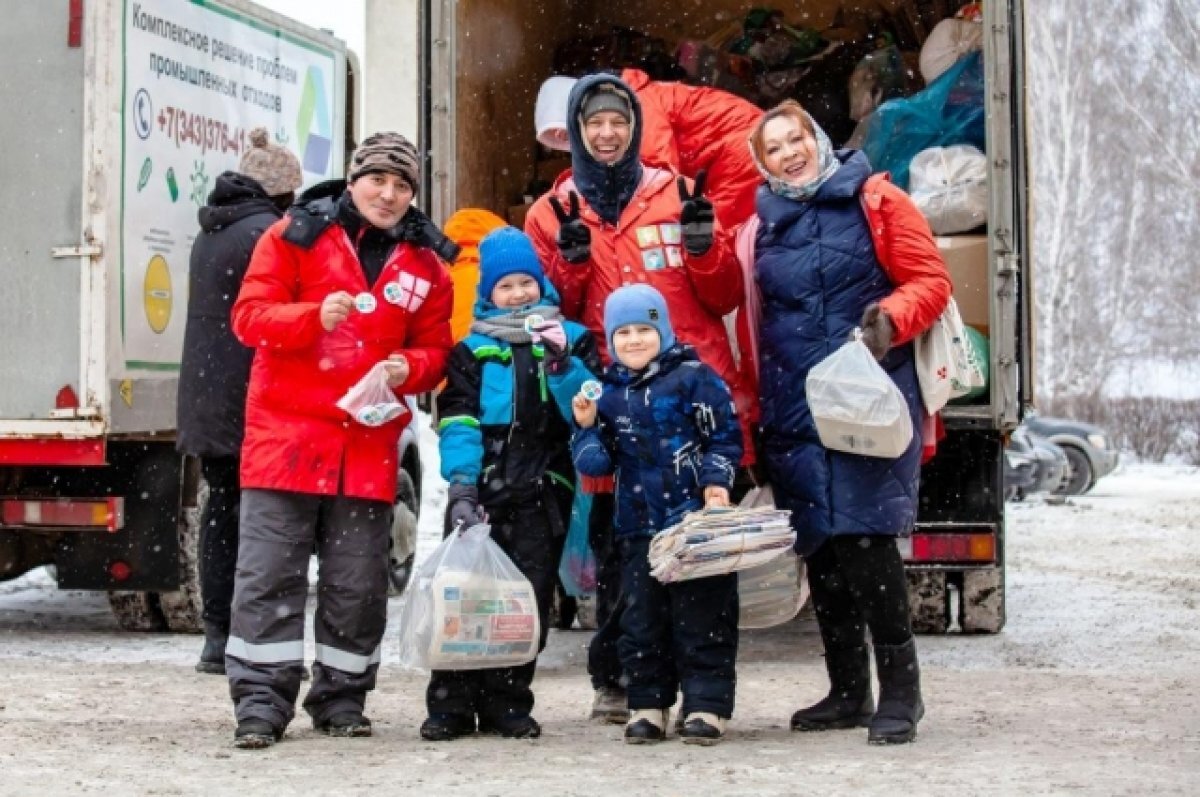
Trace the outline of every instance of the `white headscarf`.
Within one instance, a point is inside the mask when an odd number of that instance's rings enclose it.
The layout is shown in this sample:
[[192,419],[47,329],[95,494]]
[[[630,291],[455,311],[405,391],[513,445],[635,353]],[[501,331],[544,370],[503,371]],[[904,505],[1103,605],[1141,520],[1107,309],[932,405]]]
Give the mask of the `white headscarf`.
[[548,134],[554,130],[567,130],[568,96],[578,79],[564,76],[551,76],[540,87],[535,106],[535,126],[537,140],[546,147],[563,151],[569,151],[569,143],[554,141]]
[[837,171],[841,164],[835,154],[830,140],[823,130],[807,112],[802,111],[810,124],[817,144],[819,174],[810,181],[801,185],[790,183],[772,175],[758,158],[751,144],[751,153],[757,168],[765,179],[770,190],[777,195],[794,200],[807,200],[812,198],[820,187]]

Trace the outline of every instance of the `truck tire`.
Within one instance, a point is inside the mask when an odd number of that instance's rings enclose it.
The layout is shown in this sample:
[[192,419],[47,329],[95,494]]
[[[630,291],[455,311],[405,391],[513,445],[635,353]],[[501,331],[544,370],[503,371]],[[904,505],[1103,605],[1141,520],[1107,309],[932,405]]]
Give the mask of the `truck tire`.
[[121,630],[141,632],[161,632],[167,630],[167,624],[160,607],[155,593],[140,592],[109,591],[108,596],[110,607]]
[[911,570],[907,572],[910,614],[914,633],[929,634],[944,634],[948,630],[950,622],[949,594],[947,588],[946,573],[942,571],[931,571]]
[[[177,633],[203,633],[202,615],[203,605],[201,597],[199,566],[199,541],[201,521],[209,493],[208,486],[197,474],[194,479],[185,477],[184,484],[187,491],[189,484],[194,484],[195,501],[181,500],[179,525],[179,548],[180,590],[159,593],[159,601],[168,629]],[[198,461],[191,459],[185,468],[193,467],[193,461],[198,467]]]
[[1005,589],[1003,569],[998,566],[981,569],[963,571],[960,613],[960,623],[963,633],[998,633],[1005,625]]

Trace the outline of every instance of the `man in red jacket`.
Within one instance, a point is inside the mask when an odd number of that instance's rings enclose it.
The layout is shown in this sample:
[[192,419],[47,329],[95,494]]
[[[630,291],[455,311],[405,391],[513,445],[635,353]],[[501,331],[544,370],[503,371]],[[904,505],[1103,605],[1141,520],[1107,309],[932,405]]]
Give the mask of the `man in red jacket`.
[[[611,363],[604,332],[603,307],[609,295],[622,286],[646,283],[664,295],[678,339],[694,347],[700,357],[736,392],[739,380],[722,317],[736,307],[743,297],[742,272],[711,202],[703,195],[703,178],[694,184],[674,171],[645,164],[638,153],[642,124],[640,104],[631,88],[614,76],[599,73],[579,80],[570,93],[567,116],[573,168],[559,177],[552,189],[532,206],[525,225],[548,277],[560,293],[562,314],[589,327],[598,341],[604,363]],[[598,561],[597,614],[600,627],[589,649],[589,672],[596,693],[592,717],[622,723],[627,716],[616,644],[620,612],[619,557],[614,554],[611,529],[613,511],[612,486],[584,485],[594,496],[591,542]]]
[[226,664],[237,721],[236,747],[265,748],[278,740],[293,716],[304,664],[304,616],[309,556],[315,544],[320,563],[312,685],[303,703],[316,729],[334,736],[370,736],[371,723],[363,714],[366,693],[374,688],[386,618],[388,538],[398,470],[397,439],[410,418],[406,408],[390,420],[353,417],[336,402],[378,363],[386,361],[386,383],[395,399],[432,389],[441,380],[452,344],[450,323],[453,294],[450,276],[430,249],[443,241],[437,228],[411,204],[418,177],[418,154],[411,143],[394,132],[368,137],[353,154],[346,183],[334,180],[314,187],[259,239],[232,313],[236,337],[255,351],[246,406],[246,424],[241,463],[241,536]]

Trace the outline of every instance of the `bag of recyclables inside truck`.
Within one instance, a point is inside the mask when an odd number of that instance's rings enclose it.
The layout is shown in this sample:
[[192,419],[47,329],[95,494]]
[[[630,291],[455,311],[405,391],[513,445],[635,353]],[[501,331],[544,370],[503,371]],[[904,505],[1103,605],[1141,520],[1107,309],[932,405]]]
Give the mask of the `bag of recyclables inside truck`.
[[537,602],[532,586],[490,536],[490,525],[480,524],[449,534],[419,569],[406,597],[399,617],[401,666],[420,669],[467,670],[515,666],[532,661],[537,653],[540,630]]
[[854,338],[811,369],[806,380],[806,396],[821,442],[827,449],[883,458],[895,458],[904,452],[913,437],[912,422],[905,399],[896,385],[875,359],[861,339],[861,331],[856,329]]
[[380,426],[403,414],[406,408],[388,385],[387,361],[382,361],[377,363],[353,386],[336,402],[337,406],[345,411],[359,423],[371,427]]
[[[792,619],[808,600],[808,592],[802,559],[792,550],[787,551],[766,563],[738,572],[739,617],[737,626],[742,629],[764,629],[782,624]],[[751,489],[739,504],[740,508],[774,507],[773,489],[768,485]]]
[[795,533],[789,523],[790,511],[766,507],[715,508],[687,513],[680,523],[662,530],[651,540],[648,557],[652,575],[663,584],[736,572],[768,562],[791,549],[795,541]]

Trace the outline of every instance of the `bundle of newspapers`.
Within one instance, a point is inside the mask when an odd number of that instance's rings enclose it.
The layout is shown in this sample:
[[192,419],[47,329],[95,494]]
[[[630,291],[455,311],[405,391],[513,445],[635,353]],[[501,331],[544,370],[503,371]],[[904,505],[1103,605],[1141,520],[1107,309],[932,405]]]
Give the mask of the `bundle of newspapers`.
[[651,542],[648,555],[652,575],[664,584],[729,573],[757,566],[773,559],[791,549],[795,541],[795,534],[789,523],[790,512],[767,507],[748,508],[715,508],[687,514],[681,522],[658,533]]

